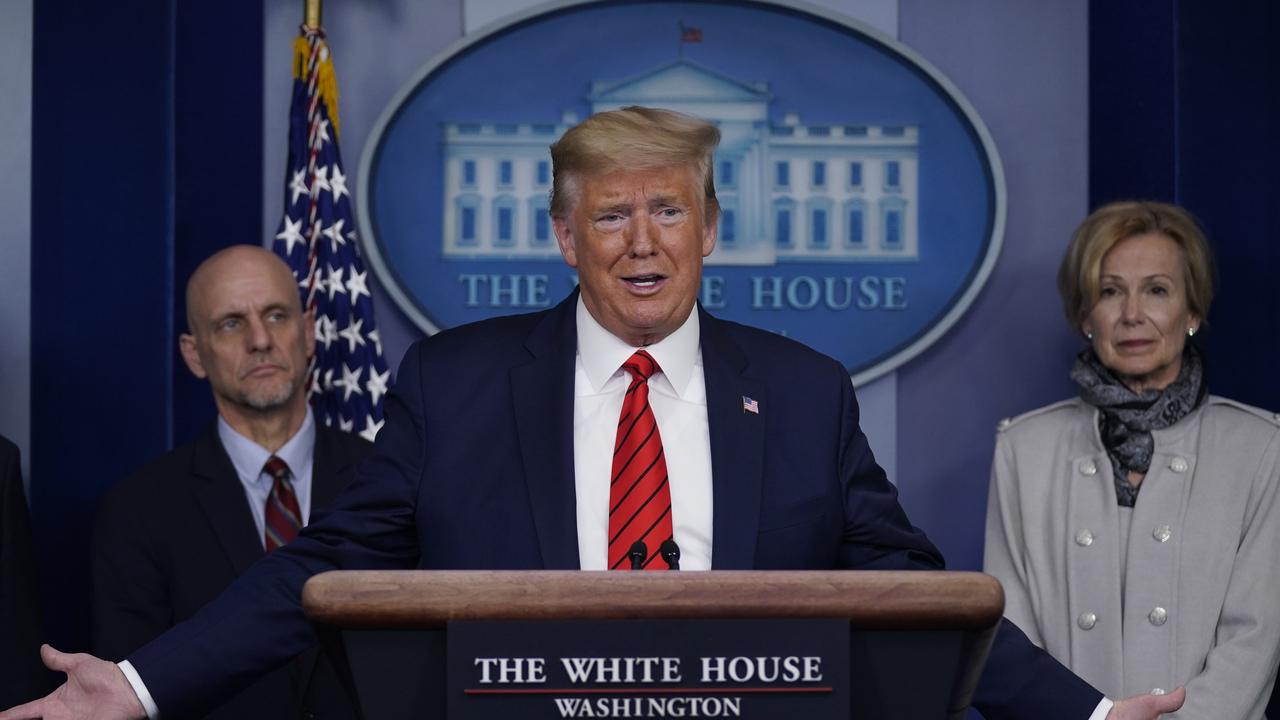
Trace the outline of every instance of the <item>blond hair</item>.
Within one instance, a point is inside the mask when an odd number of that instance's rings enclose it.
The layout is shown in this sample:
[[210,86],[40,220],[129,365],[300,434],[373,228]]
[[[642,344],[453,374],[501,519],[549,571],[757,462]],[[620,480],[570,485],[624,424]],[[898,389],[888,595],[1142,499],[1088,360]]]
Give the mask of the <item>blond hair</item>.
[[550,200],[550,213],[556,217],[565,217],[577,198],[581,179],[588,176],[628,169],[648,169],[690,165],[698,171],[704,187],[707,217],[714,217],[718,210],[715,192],[712,156],[720,138],[719,128],[709,122],[674,111],[629,105],[619,110],[597,113],[565,133],[551,148],[553,167],[553,184]]
[[1203,322],[1207,317],[1213,294],[1213,260],[1206,236],[1194,218],[1185,210],[1173,204],[1145,201],[1128,201],[1108,204],[1094,211],[1076,230],[1059,269],[1058,287],[1066,316],[1073,329],[1078,329],[1100,297],[1101,270],[1104,257],[1118,243],[1131,237],[1155,233],[1170,239],[1181,249],[1188,310]]

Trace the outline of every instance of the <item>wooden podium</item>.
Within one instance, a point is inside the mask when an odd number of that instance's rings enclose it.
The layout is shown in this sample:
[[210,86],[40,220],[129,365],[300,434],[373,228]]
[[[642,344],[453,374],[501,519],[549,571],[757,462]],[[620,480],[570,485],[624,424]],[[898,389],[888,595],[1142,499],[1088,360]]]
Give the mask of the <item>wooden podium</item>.
[[366,720],[444,718],[446,623],[457,620],[501,620],[848,619],[850,634],[850,689],[853,718],[963,718],[1003,611],[1004,595],[997,580],[981,573],[930,571],[747,571],[669,572],[495,571],[345,571],[320,574],[307,582],[302,599],[308,616],[321,628],[322,641],[339,666],[349,672],[353,692]]

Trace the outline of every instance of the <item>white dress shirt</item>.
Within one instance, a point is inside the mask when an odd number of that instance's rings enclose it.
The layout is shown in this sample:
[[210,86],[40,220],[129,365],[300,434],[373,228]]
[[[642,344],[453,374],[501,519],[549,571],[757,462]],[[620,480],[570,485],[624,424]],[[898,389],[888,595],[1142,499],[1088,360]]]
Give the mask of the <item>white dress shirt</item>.
[[[704,375],[701,361],[699,318],[695,310],[679,328],[663,340],[644,348],[661,367],[649,380],[649,401],[657,422],[667,466],[671,499],[674,539],[680,550],[681,570],[705,570],[711,568],[713,515],[712,472]],[[638,349],[615,337],[592,317],[579,297],[576,312],[578,342],[574,394],[574,458],[580,567],[584,570],[603,570],[607,568],[608,518],[612,456],[623,399],[630,382],[630,374],[621,367]]]

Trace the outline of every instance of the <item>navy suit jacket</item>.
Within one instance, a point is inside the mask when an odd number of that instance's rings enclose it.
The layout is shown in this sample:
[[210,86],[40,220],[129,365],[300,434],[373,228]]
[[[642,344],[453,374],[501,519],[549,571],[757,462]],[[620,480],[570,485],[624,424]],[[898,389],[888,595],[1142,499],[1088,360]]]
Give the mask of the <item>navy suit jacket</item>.
[[[193,620],[129,657],[165,715],[200,707],[315,639],[300,609],[300,587],[312,573],[338,568],[567,569],[578,568],[573,441],[573,403],[576,348],[575,293],[551,311],[493,319],[442,332],[411,347],[403,361],[373,453],[329,515],[314,521],[289,548],[273,553]],[[716,319],[699,309],[713,475],[713,567],[717,569],[905,569],[942,567],[941,556],[921,531],[911,526],[859,428],[857,403],[845,369],[838,362],[779,335]],[[999,634],[978,702],[988,717],[1087,718],[1102,696],[1030,644],[1010,623]],[[743,395],[759,402],[759,414],[743,412]]]
[[[215,423],[194,441],[158,458],[108,491],[99,505],[93,552],[93,653],[117,661],[193,615],[266,554],[237,473],[219,438]],[[273,720],[292,717],[343,718],[355,717],[333,669],[316,648],[305,651],[285,666],[257,680],[221,705],[210,717]],[[356,464],[373,449],[369,442],[349,434],[318,425],[313,457],[311,502],[313,513],[330,504],[352,477]]]

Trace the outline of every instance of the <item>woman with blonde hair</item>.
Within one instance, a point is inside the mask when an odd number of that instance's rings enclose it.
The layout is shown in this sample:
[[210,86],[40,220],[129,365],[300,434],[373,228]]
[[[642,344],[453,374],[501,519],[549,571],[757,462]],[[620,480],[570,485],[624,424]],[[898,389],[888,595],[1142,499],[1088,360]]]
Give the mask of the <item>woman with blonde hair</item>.
[[1207,393],[1204,357],[1191,340],[1205,323],[1213,293],[1211,256],[1203,231],[1186,211],[1170,204],[1126,201],[1099,208],[1077,229],[1060,269],[1058,283],[1069,324],[1088,342],[1070,371],[1080,395],[1001,423],[997,438],[987,516],[985,566],[1006,588],[1006,616],[1060,661],[1112,698],[1187,686],[1186,704],[1174,717],[1225,720],[1262,717],[1280,658],[1280,568],[1272,555],[1280,545],[1280,424],[1276,415]]

